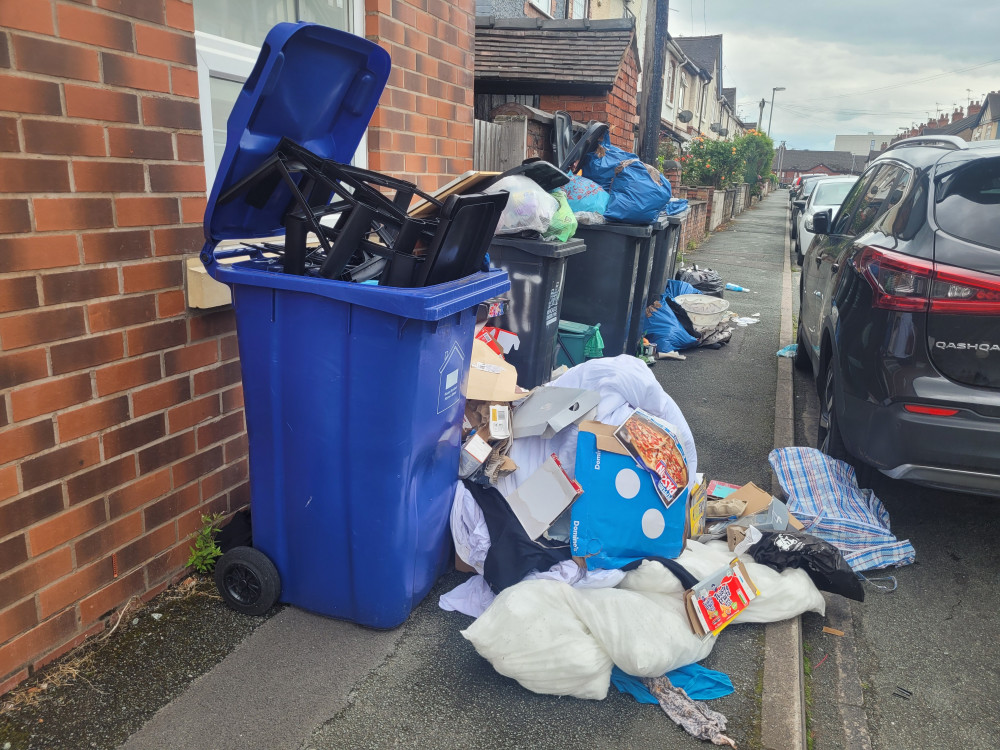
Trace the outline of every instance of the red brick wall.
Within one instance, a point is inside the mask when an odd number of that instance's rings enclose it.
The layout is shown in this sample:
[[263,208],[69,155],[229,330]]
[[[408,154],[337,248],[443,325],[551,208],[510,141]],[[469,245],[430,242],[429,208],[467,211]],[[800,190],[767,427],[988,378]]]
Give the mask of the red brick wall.
[[191,3],[184,0],[4,1],[0,3],[0,295],[0,693],[104,625],[100,619],[135,595],[155,595],[183,567],[201,512],[235,509],[248,501],[247,452],[233,313],[193,314],[185,309],[182,260],[201,249],[205,189]]
[[392,59],[392,72],[369,129],[369,165],[373,169],[412,181],[425,190],[432,190],[473,167],[474,44],[475,0],[365,0],[365,36],[388,50]]
[[548,112],[563,110],[567,111],[575,122],[587,123],[592,120],[608,123],[610,127],[610,137],[613,144],[630,151],[634,150],[638,108],[637,95],[638,67],[634,47],[630,45],[625,55],[613,88],[604,95],[594,96],[541,95],[539,108]]
[[783,170],[779,179],[783,182],[791,183],[795,180],[802,174],[820,174],[835,175],[842,174],[822,165],[818,165],[807,170]]
[[681,252],[686,251],[689,242],[694,241],[696,245],[703,240],[707,232],[708,220],[708,205],[705,201],[692,198],[689,193],[689,213],[683,224],[680,244],[679,248]]

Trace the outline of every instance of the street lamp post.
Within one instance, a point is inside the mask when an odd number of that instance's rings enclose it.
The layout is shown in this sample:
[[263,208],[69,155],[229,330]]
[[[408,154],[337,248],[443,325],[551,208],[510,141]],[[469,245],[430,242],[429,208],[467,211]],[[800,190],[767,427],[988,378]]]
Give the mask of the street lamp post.
[[770,110],[769,115],[769,122],[767,131],[767,135],[770,136],[771,123],[773,118],[773,114],[774,96],[777,91],[782,91],[786,90],[785,87],[774,87],[772,90],[772,97]]

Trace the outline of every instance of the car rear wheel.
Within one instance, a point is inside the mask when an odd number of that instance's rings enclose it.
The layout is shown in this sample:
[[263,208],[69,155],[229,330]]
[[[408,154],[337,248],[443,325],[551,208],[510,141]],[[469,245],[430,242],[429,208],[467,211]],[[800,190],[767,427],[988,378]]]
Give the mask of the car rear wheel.
[[807,345],[804,340],[802,329],[802,323],[800,318],[797,328],[797,344],[795,356],[793,362],[796,369],[806,373],[811,372],[812,366],[811,361],[808,354]]
[[834,400],[835,388],[835,364],[828,360],[821,379],[822,387],[820,393],[820,412],[817,439],[817,446],[819,450],[833,458],[849,462],[853,459],[848,452],[842,438],[836,418],[836,409]]
[[846,462],[854,469],[856,481],[861,488],[871,488],[878,473],[876,469],[849,453],[844,442],[837,422],[834,398],[834,388],[835,369],[832,362],[828,362],[823,375],[823,390],[820,396],[820,414],[817,445],[822,452],[833,458]]

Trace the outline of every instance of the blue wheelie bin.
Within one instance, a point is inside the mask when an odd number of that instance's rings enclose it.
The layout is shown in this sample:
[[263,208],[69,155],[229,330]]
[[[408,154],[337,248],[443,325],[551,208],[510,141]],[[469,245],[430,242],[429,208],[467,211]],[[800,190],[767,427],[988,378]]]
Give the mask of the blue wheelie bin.
[[348,163],[376,106],[389,74],[388,54],[366,39],[312,24],[279,24],[268,35],[260,57],[229,118],[227,145],[206,210],[203,260],[212,276],[232,288],[243,379],[249,450],[253,548],[237,547],[218,561],[215,580],[228,604],[248,614],[268,609],[275,599],[321,614],[383,629],[402,623],[452,561],[448,522],[459,462],[464,397],[478,304],[510,289],[505,271],[480,272],[458,280],[419,288],[390,287],[284,273],[253,245],[218,249],[220,240],[269,237],[284,234],[284,220],[295,189],[284,181],[233,199],[226,193],[272,155],[282,136],[304,145],[320,157]]

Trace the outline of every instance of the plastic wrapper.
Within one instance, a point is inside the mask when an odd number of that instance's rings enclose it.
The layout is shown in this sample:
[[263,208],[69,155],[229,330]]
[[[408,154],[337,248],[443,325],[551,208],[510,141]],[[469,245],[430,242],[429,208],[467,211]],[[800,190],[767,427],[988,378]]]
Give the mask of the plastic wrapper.
[[580,225],[596,225],[605,224],[606,220],[603,215],[595,212],[578,212],[573,213]]
[[502,178],[485,190],[486,193],[509,192],[509,199],[503,211],[495,234],[518,234],[524,232],[537,232],[540,236],[547,231],[559,207],[558,201],[527,176],[514,175]]
[[826,541],[800,531],[760,531],[762,538],[748,550],[754,561],[768,566],[779,572],[789,568],[796,568],[804,570],[820,590],[841,595],[857,601],[864,601],[864,591],[860,581],[838,550]]
[[610,196],[605,189],[592,180],[579,175],[570,175],[570,182],[565,187],[568,203],[574,212],[596,213],[602,216],[606,210]]
[[565,190],[558,189],[550,193],[558,203],[558,208],[554,214],[548,227],[543,235],[544,239],[564,242],[570,239],[576,232],[578,222],[567,200]]

